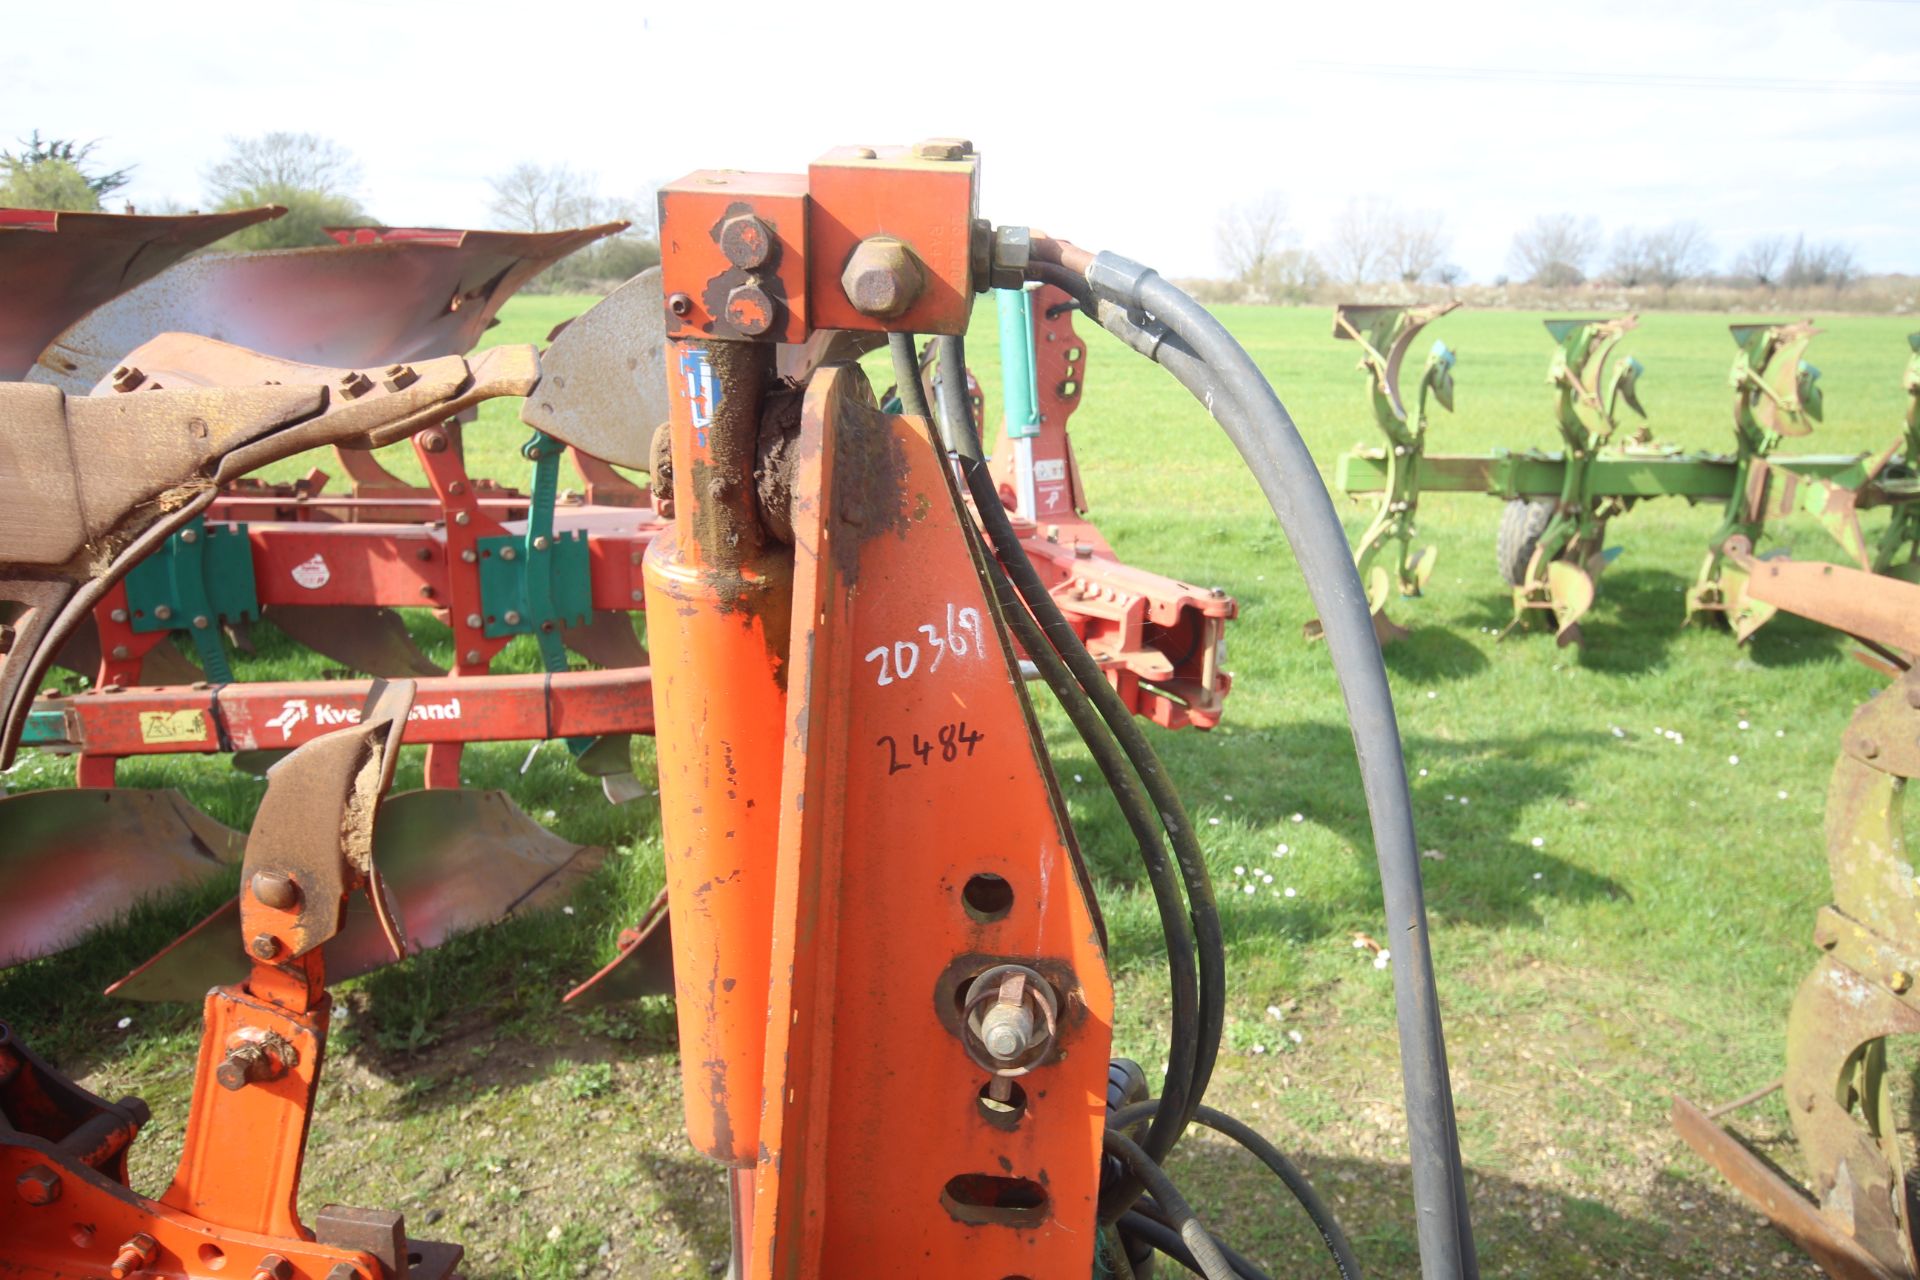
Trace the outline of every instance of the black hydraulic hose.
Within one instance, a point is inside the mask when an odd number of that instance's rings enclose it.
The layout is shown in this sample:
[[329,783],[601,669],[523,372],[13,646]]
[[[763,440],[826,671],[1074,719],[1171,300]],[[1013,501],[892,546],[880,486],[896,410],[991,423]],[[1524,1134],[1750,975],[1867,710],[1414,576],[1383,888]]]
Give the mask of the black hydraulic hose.
[[[1168,1079],[1154,1122],[1175,1137],[1187,1111],[1201,1031],[1193,938],[1186,910],[1163,842],[1161,825],[1120,750],[1096,710],[1021,601],[1000,563],[982,547],[979,556],[1003,617],[1076,728],[1110,788],[1137,843],[1160,916],[1168,956],[1171,1008]],[[926,417],[913,338],[909,335],[889,336],[897,387],[905,410]],[[971,423],[962,383],[948,376],[940,381],[944,392],[957,388],[957,403],[943,406],[950,421],[956,412]]]
[[[1152,343],[1148,354],[1174,371],[1225,429],[1264,492],[1295,554],[1320,619],[1343,692],[1374,834],[1389,925],[1422,1271],[1427,1280],[1466,1280],[1477,1275],[1420,875],[1410,798],[1391,694],[1362,584],[1316,464],[1281,402],[1249,356],[1209,313],[1154,271],[1108,253],[1100,253],[1085,272],[1095,297],[1122,309],[1140,333],[1135,316],[1146,313],[1180,340],[1179,344]],[[1193,358],[1180,368],[1180,347]]]
[[[1157,1160],[1171,1150],[1203,1096],[1213,1070],[1224,1023],[1225,959],[1220,919],[1203,854],[1181,798],[1134,717],[1073,630],[1025,554],[983,460],[981,444],[963,398],[955,391],[942,408],[977,515],[1008,575],[1058,653],[1122,747],[1152,802],[1178,859],[1191,908],[1199,946],[1201,1022],[1193,1079],[1177,1124],[1169,1129],[1156,1118],[1144,1145]],[[1102,1197],[1101,1219],[1111,1221],[1139,1190],[1121,1184]],[[960,339],[942,337],[935,346],[944,369],[964,368],[964,346]],[[951,376],[941,379],[943,398],[955,384]]]
[[1104,1148],[1110,1154],[1118,1157],[1138,1179],[1144,1183],[1168,1215],[1202,1274],[1209,1280],[1240,1280],[1234,1269],[1221,1254],[1218,1247],[1175,1185],[1141,1147],[1116,1129],[1108,1128],[1103,1135]]
[[[1151,1202],[1143,1201],[1140,1208],[1130,1210],[1121,1217],[1117,1225],[1123,1234],[1143,1241],[1172,1259],[1192,1274],[1205,1274],[1175,1229],[1155,1215],[1158,1206],[1148,1209]],[[1216,1244],[1240,1280],[1273,1280],[1270,1276],[1234,1250],[1217,1240]]]
[[[1195,1112],[1195,1122],[1232,1140],[1258,1159],[1282,1181],[1312,1222],[1326,1246],[1343,1280],[1362,1280],[1362,1271],[1349,1242],[1337,1219],[1299,1168],[1272,1143],[1249,1125],[1211,1106],[1201,1105]],[[1108,1125],[1123,1130],[1139,1121],[1151,1105],[1150,1101],[1131,1105],[1110,1114]]]

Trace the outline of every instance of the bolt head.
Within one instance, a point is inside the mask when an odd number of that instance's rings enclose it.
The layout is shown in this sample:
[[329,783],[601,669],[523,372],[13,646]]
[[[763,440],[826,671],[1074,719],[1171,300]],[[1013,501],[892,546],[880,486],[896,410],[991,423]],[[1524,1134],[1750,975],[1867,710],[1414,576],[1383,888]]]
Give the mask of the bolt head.
[[62,1182],[58,1172],[43,1164],[35,1164],[20,1174],[16,1182],[17,1191],[21,1199],[30,1205],[43,1206],[51,1204],[58,1200],[62,1192]]
[[1903,994],[1911,988],[1913,981],[1912,974],[1904,970],[1897,970],[1890,976],[1889,985],[1896,994]]
[[349,371],[341,376],[337,384],[341,396],[346,399],[356,399],[373,388],[373,380],[359,371]]
[[728,293],[724,313],[725,319],[736,331],[746,336],[757,336],[767,332],[773,327],[777,304],[757,285],[748,283],[736,286]]
[[670,312],[676,316],[683,317],[689,314],[693,308],[693,301],[690,295],[683,292],[676,292],[668,298],[667,305]]
[[721,226],[719,241],[723,253],[734,266],[750,270],[760,267],[770,260],[775,244],[773,232],[763,220],[751,213],[740,213],[726,219]]
[[466,617],[466,624],[469,628],[478,629],[482,624],[482,618],[478,613],[470,614]]
[[426,452],[438,454],[445,451],[448,446],[448,440],[444,433],[437,431],[424,433],[420,444]]
[[905,312],[918,300],[925,287],[925,276],[921,264],[908,245],[892,236],[875,236],[862,241],[855,249],[843,271],[842,286],[847,299],[861,314],[880,319],[893,318]]
[[298,903],[301,895],[297,882],[285,872],[272,869],[262,869],[252,877],[251,885],[254,897],[265,906],[277,909],[290,909]]
[[915,144],[914,153],[917,158],[927,160],[952,161],[962,159],[973,152],[973,145],[969,140],[952,137],[937,137],[923,140]]
[[255,958],[262,961],[271,961],[280,951],[279,940],[270,934],[263,933],[254,937],[249,944],[249,952]]

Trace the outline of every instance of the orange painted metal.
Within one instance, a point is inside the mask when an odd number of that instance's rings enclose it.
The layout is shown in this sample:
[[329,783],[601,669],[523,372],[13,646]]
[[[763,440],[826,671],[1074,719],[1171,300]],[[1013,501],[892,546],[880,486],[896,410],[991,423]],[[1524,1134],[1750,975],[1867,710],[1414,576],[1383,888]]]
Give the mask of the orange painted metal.
[[[951,149],[931,148],[944,159],[921,154],[927,148],[837,148],[814,162],[809,171],[811,259],[809,266],[811,317],[814,328],[940,334],[965,333],[975,292],[972,253],[978,159],[957,144]],[[891,237],[906,244],[923,269],[924,287],[916,301],[895,317],[880,320],[857,311],[842,289],[841,276],[858,243],[877,234]]]
[[[795,507],[795,631],[785,738],[771,1008],[749,1274],[759,1280],[838,1275],[1067,1276],[1087,1274],[1091,1262],[1113,1000],[1094,903],[1004,635],[981,589],[950,475],[924,421],[879,414],[859,371],[840,367],[816,376],[805,398]],[[1025,1107],[1010,1127],[980,1102],[991,1077],[963,1047],[958,1010],[966,982],[1000,964],[1022,964],[1047,978],[1059,1001],[1058,1038],[1046,1058],[1017,1081]],[[969,892],[996,883],[1007,898]]]
[[[665,328],[669,339],[756,336],[770,342],[803,342],[810,331],[808,296],[808,206],[806,177],[798,175],[747,174],[734,171],[700,171],[662,188],[659,199],[663,286],[668,305]],[[742,267],[729,258],[722,245],[722,227],[729,216],[756,216],[773,236],[765,262],[756,267]],[[727,302],[733,290],[742,286],[756,287],[776,305],[770,327],[755,336],[741,333],[727,318]],[[680,373],[670,364],[667,372],[670,384]]]
[[752,475],[762,398],[772,370],[770,345],[673,341],[668,344],[669,419],[674,451],[674,528],[651,543],[643,567],[653,676],[666,884],[674,909],[672,945],[688,1138],[697,1150],[737,1167],[758,1158],[759,1066],[765,1036],[770,928],[792,553],[770,539],[755,517]]

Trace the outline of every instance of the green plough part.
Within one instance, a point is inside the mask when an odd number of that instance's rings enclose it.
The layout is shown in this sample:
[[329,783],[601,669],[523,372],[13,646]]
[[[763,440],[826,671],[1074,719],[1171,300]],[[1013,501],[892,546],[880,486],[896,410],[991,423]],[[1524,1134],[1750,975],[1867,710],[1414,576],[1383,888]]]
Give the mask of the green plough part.
[[[1525,623],[1535,609],[1551,613],[1560,645],[1580,643],[1579,621],[1592,606],[1597,592],[1597,578],[1609,559],[1604,547],[1608,521],[1630,509],[1636,496],[1594,492],[1590,470],[1618,429],[1622,404],[1644,419],[1645,411],[1637,399],[1637,382],[1644,369],[1638,360],[1622,355],[1608,368],[1607,359],[1624,335],[1638,324],[1634,315],[1610,320],[1552,320],[1545,323],[1557,346],[1547,377],[1555,392],[1555,422],[1566,448],[1561,458],[1560,490],[1549,509],[1541,499],[1513,498],[1503,513],[1499,550],[1502,570],[1513,589],[1514,617],[1502,635]],[[1643,428],[1626,449],[1648,451],[1648,433]]]
[[[1777,455],[1781,439],[1809,435],[1821,415],[1820,372],[1803,358],[1815,330],[1810,324],[1733,326],[1736,453],[1686,452],[1654,444],[1645,426],[1623,443],[1614,443],[1625,408],[1645,418],[1636,390],[1643,367],[1631,357],[1608,358],[1636,319],[1547,321],[1556,349],[1549,375],[1563,450],[1498,450],[1473,456],[1425,453],[1425,387],[1411,423],[1391,389],[1398,363],[1383,357],[1403,308],[1341,308],[1350,328],[1336,333],[1370,343],[1362,366],[1375,374],[1371,406],[1390,443],[1387,449],[1357,447],[1336,461],[1335,484],[1351,497],[1380,496],[1377,514],[1355,551],[1383,639],[1405,632],[1380,611],[1396,584],[1404,595],[1417,595],[1431,569],[1431,550],[1415,557],[1409,545],[1420,492],[1483,493],[1506,501],[1497,548],[1500,572],[1514,594],[1515,614],[1503,636],[1538,611],[1550,613],[1561,645],[1581,642],[1579,620],[1595,602],[1598,575],[1613,556],[1604,543],[1609,522],[1646,498],[1674,497],[1723,505],[1726,513],[1688,598],[1687,617],[1721,614],[1744,643],[1775,611],[1746,592],[1747,570],[1727,548],[1754,545],[1770,515],[1804,513],[1816,517],[1860,568],[1920,584],[1920,333],[1912,334],[1904,384],[1909,399],[1903,436],[1878,455]],[[1885,506],[1891,521],[1876,541],[1862,531],[1858,512]],[[1447,352],[1443,404],[1451,407],[1451,354]],[[1391,545],[1397,552],[1389,568],[1381,553]]]
[[[1728,539],[1742,538],[1746,547],[1757,547],[1765,527],[1773,483],[1771,454],[1783,438],[1808,436],[1823,414],[1818,370],[1803,357],[1817,331],[1810,322],[1790,325],[1732,325],[1731,332],[1739,349],[1729,379],[1734,395],[1735,469],[1722,523],[1710,539],[1708,554],[1687,596],[1686,622],[1705,614],[1721,614],[1742,642],[1774,615],[1775,609],[1746,595],[1747,573],[1727,558]],[[1827,480],[1854,488],[1864,479],[1854,465]]]
[[[1456,356],[1443,342],[1435,340],[1425,362],[1410,415],[1400,387],[1401,365],[1425,325],[1457,308],[1458,302],[1417,307],[1340,305],[1334,315],[1334,338],[1357,341],[1363,350],[1359,368],[1369,376],[1369,407],[1388,445],[1362,454],[1379,462],[1382,481],[1374,517],[1353,552],[1378,637],[1383,644],[1407,634],[1385,614],[1392,596],[1418,597],[1434,568],[1437,548],[1413,549],[1421,461],[1424,455],[1429,397],[1451,413],[1453,406],[1452,370]],[[1320,635],[1317,619],[1305,625],[1309,639]]]

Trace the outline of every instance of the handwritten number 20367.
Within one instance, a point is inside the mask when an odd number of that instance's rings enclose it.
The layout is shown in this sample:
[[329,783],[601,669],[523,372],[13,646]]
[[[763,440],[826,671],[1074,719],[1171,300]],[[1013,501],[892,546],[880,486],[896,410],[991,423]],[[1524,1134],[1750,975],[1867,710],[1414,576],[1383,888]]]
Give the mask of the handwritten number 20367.
[[919,732],[913,732],[904,754],[898,741],[891,733],[876,738],[875,747],[885,749],[888,759],[888,776],[914,768],[916,760],[922,766],[931,766],[937,763],[952,763],[964,757],[971,757],[985,734],[976,730],[969,730],[964,720],[941,725],[933,737],[923,739]]

